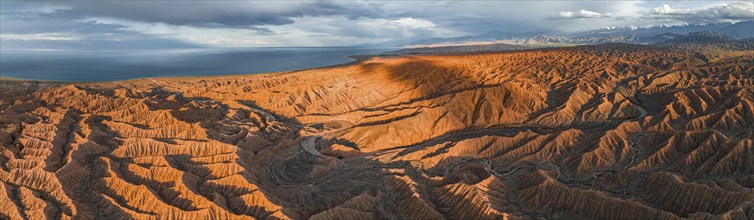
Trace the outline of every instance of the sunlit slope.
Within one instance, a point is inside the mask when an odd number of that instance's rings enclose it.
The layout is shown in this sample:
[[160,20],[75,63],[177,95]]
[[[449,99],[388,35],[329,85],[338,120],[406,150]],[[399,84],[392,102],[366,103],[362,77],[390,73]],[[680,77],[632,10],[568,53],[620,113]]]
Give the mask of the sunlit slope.
[[734,46],[636,46],[616,44],[608,45],[471,55],[417,56],[374,58],[351,65],[278,74],[200,78],[148,79],[124,82],[69,85],[6,81],[0,82],[0,214],[10,219],[73,218],[195,219],[209,216],[224,219],[477,219],[546,217],[552,219],[677,219],[681,218],[754,219],[754,53]]

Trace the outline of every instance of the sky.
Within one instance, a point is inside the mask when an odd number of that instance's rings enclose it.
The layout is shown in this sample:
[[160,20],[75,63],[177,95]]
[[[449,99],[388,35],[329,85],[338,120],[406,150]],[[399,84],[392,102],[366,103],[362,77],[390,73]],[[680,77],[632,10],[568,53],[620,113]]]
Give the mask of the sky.
[[308,46],[342,46],[379,43],[388,41],[476,35],[491,31],[518,33],[545,32],[570,32],[612,27],[698,24],[732,22],[754,19],[754,1],[518,1],[343,1],[314,0],[310,1],[155,1],[147,0],[123,1],[15,1],[0,0],[0,48],[46,48],[63,47],[86,48],[162,48],[199,46],[204,47],[285,47]]

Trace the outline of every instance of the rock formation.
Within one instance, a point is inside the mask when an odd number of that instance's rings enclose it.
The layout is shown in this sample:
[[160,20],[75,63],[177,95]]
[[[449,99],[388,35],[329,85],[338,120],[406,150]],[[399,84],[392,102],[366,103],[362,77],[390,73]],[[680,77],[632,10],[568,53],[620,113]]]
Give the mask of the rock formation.
[[207,219],[539,219],[754,219],[754,52],[731,46],[645,46],[610,44],[606,45],[479,54],[378,57],[349,65],[284,73],[195,78],[160,78],[104,83],[68,84],[0,80],[0,219]]

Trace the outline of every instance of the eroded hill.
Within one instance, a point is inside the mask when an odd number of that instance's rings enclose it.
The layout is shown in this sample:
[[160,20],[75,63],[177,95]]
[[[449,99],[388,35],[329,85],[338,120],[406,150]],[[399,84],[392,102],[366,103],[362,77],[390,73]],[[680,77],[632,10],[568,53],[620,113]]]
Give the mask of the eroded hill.
[[657,47],[619,44],[472,55],[375,58],[352,65],[278,74],[202,78],[148,79],[124,82],[63,85],[35,82],[0,81],[0,217],[14,219],[123,218],[146,219],[173,218],[344,219],[522,219],[545,217],[551,219],[754,219],[754,55],[751,51],[689,46]]

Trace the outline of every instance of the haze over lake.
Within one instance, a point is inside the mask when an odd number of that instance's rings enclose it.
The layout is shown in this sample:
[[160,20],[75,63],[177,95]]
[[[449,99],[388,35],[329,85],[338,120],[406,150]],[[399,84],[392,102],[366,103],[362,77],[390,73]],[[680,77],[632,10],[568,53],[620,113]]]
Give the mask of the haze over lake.
[[384,50],[347,47],[275,47],[271,48],[211,48],[189,49],[130,50],[0,50],[0,76],[5,77],[25,79],[77,82],[106,81],[123,80],[150,77],[191,76],[207,76],[237,74],[262,73],[294,70],[333,65],[345,63],[352,61],[349,55],[375,54]]

